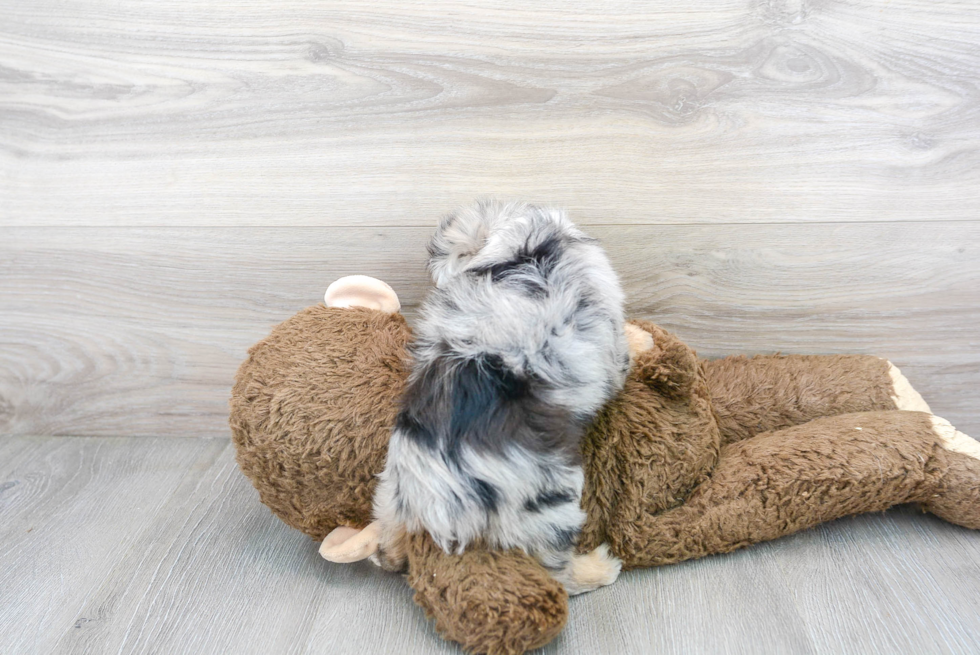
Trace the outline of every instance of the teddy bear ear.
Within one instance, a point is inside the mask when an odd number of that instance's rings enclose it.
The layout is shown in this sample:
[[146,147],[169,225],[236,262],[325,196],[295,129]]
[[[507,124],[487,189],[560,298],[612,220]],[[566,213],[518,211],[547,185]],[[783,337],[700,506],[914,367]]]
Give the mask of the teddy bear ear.
[[353,275],[340,278],[329,285],[324,297],[324,301],[327,307],[365,307],[391,313],[399,311],[400,303],[396,293],[389,285],[379,279],[362,275]]

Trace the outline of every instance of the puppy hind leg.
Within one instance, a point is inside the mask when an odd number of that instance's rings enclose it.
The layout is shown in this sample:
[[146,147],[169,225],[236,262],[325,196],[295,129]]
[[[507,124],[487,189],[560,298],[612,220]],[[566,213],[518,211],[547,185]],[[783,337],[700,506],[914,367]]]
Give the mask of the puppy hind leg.
[[396,572],[407,572],[407,557],[409,538],[409,534],[404,523],[382,523],[378,548],[369,558],[372,563],[387,571]]
[[560,581],[570,596],[588,592],[615,582],[621,570],[622,562],[610,552],[607,544],[603,544],[585,555],[571,551],[563,553],[550,553],[544,556],[535,554],[556,581]]

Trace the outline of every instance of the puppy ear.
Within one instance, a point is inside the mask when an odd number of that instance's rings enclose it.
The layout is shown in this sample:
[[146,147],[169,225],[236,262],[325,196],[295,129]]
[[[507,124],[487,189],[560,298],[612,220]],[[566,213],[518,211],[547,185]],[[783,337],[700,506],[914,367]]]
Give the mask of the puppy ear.
[[379,279],[362,275],[354,275],[341,278],[333,282],[328,288],[324,297],[324,301],[327,307],[365,307],[391,313],[399,311],[400,303],[396,293],[391,287]]
[[334,529],[323,541],[319,549],[321,556],[334,563],[350,563],[366,559],[375,553],[378,548],[380,533],[380,525],[375,521],[360,531],[343,525]]

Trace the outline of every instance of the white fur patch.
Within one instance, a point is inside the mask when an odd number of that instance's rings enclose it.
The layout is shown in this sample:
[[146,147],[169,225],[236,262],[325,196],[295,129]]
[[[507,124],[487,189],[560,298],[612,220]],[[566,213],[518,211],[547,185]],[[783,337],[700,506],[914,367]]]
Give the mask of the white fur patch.
[[[423,448],[395,431],[389,449],[388,465],[381,474],[375,497],[375,516],[383,524],[404,523],[410,533],[426,530],[443,550],[462,552],[468,544],[482,537],[492,546],[504,549],[519,547],[529,551],[547,549],[553,526],[580,527],[586,516],[578,503],[584,483],[582,468],[563,465],[557,460],[546,462],[515,447],[508,450],[505,459],[466,450],[460,458],[464,475],[477,477],[493,485],[500,494],[496,512],[486,512],[463,475],[453,471],[443,458],[425,452]],[[525,502],[539,494],[544,483],[550,488],[568,488],[574,495],[577,501],[544,508],[537,512],[529,512],[524,507]],[[542,463],[548,471],[548,478],[542,478]],[[396,499],[395,486],[402,492]]]
[[940,439],[944,448],[949,451],[959,453],[980,460],[980,442],[958,431],[945,419],[935,416],[931,416],[932,423],[934,432]]
[[926,412],[932,414],[931,410],[920,394],[915,390],[907,379],[895,365],[888,361],[889,367],[889,372],[893,385],[893,389],[891,396],[898,410]]

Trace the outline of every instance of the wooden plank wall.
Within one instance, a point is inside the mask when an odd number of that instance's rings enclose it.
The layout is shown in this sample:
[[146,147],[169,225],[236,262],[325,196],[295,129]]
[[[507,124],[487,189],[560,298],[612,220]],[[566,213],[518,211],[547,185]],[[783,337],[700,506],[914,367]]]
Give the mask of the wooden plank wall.
[[709,357],[735,352],[867,352],[895,360],[938,412],[972,435],[980,435],[980,52],[980,11],[972,3],[715,0],[685,5],[664,0],[500,2],[213,1],[205,3],[71,0],[0,1],[0,434],[215,437],[227,435],[226,403],[234,370],[250,345],[291,313],[318,301],[330,280],[354,272],[380,276],[397,288],[411,317],[425,289],[423,244],[438,217],[458,204],[488,194],[560,204],[605,244],[624,281],[631,314],[663,323]]

